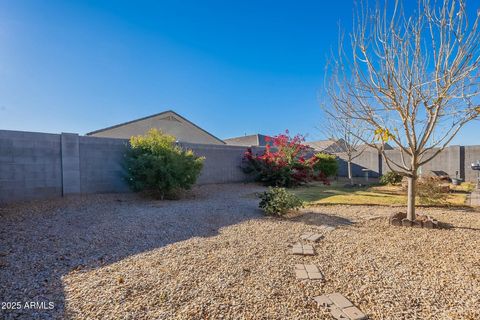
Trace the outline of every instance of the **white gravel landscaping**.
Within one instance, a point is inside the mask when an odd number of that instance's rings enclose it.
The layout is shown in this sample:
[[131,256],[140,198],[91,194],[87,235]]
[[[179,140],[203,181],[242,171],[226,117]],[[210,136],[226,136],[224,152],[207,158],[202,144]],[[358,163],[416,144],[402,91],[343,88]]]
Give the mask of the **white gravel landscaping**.
[[[0,310],[0,319],[329,319],[328,312],[317,307],[312,297],[339,291],[372,319],[480,319],[480,213],[464,210],[420,209],[426,213],[455,227],[447,230],[431,230],[388,226],[387,216],[400,209],[387,207],[325,206],[308,209],[288,218],[267,218],[257,209],[258,201],[250,194],[263,188],[249,184],[201,186],[187,198],[179,201],[153,201],[130,194],[97,195],[24,204],[0,209],[0,301],[43,301],[55,303],[54,309]],[[322,232],[322,225],[336,227],[314,244],[316,256],[291,255],[291,245],[300,241],[303,234]],[[324,277],[324,281],[300,280],[295,278],[294,268],[296,264],[316,265]]]

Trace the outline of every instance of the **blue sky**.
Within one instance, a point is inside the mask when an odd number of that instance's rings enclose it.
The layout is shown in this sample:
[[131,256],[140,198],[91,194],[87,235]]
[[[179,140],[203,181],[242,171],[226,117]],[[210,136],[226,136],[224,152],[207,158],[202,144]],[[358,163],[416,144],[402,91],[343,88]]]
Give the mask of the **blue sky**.
[[[76,132],[83,134],[90,131],[170,109],[174,110],[220,138],[225,138],[258,132],[272,135],[288,129],[293,133],[307,134],[309,139],[321,138],[317,127],[321,126],[322,116],[319,107],[319,91],[322,85],[325,57],[337,42],[338,22],[348,29],[351,21],[353,0],[321,1],[179,1],[12,1],[0,1],[0,129],[51,132]],[[453,144],[478,144],[480,139],[479,122],[465,128]]]

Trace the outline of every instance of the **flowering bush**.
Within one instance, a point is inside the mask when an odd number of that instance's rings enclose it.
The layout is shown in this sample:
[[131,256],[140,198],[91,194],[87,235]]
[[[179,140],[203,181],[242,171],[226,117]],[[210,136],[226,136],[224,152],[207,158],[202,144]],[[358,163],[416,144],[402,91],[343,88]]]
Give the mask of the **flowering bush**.
[[244,155],[244,161],[243,170],[247,173],[254,174],[256,180],[270,186],[287,187],[296,186],[311,181],[322,181],[327,184],[328,182],[324,173],[316,169],[315,164],[322,160],[314,155],[309,147],[303,144],[305,140],[303,136],[297,135],[292,138],[288,134],[288,130],[283,134],[266,138],[267,145],[263,154],[259,155],[254,155],[251,148],[248,148]]

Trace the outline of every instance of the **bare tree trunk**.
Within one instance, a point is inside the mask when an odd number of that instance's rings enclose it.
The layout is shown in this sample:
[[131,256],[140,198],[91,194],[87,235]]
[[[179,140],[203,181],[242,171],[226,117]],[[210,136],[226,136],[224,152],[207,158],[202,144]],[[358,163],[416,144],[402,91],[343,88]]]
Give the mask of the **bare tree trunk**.
[[348,166],[348,178],[350,181],[350,185],[353,185],[352,169],[351,163],[350,159],[347,163],[348,164],[347,168]]
[[408,183],[407,204],[407,219],[411,220],[411,221],[415,220],[415,204],[416,186],[416,182],[417,178],[415,177],[408,177]]

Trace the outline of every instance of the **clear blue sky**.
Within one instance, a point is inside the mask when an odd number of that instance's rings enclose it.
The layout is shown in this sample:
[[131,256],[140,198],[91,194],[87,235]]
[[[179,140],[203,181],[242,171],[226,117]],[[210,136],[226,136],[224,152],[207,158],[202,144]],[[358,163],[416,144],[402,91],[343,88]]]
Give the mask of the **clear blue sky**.
[[[256,132],[273,135],[288,129],[293,133],[308,134],[310,139],[319,138],[318,126],[322,123],[318,94],[322,84],[325,59],[331,47],[335,47],[339,21],[346,29],[350,26],[353,0],[321,1],[110,1],[48,1],[0,1],[0,129],[51,132],[76,132],[83,134],[90,131],[170,109],[174,110],[220,138],[225,138]],[[458,144],[480,144],[480,123],[476,122],[468,126],[454,142]]]

